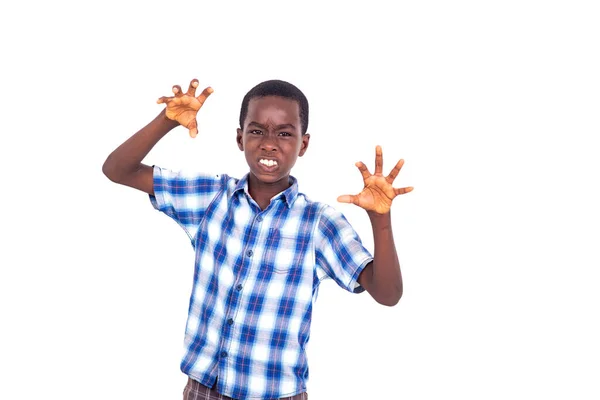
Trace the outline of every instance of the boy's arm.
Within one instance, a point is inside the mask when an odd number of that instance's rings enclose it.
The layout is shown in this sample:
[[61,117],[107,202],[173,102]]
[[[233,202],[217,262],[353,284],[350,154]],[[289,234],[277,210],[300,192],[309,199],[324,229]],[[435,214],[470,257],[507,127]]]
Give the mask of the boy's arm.
[[175,121],[167,119],[164,109],[157,117],[114,150],[107,158],[102,168],[103,172],[111,181],[144,191],[149,194],[154,194],[153,185],[153,167],[140,163],[158,141],[179,124]]
[[372,226],[374,238],[374,256],[373,261],[366,266],[358,277],[359,284],[379,303],[390,306],[397,304],[401,297],[403,292],[403,284],[399,262],[394,241],[391,223],[390,213],[381,215],[373,212],[368,212]]
[[174,97],[161,97],[157,103],[166,103],[166,107],[157,117],[114,150],[107,158],[103,165],[102,171],[111,181],[144,191],[149,194],[154,194],[153,183],[153,171],[151,167],[141,162],[161,138],[178,125],[182,125],[188,128],[192,137],[196,137],[197,129],[196,114],[206,99],[212,92],[212,88],[206,88],[198,97],[194,97],[198,82],[195,78],[190,84],[188,91],[184,94],[178,85],[173,87]]
[[383,157],[381,146],[376,146],[375,174],[371,174],[365,164],[361,162],[356,163],[363,177],[365,186],[362,192],[357,195],[345,195],[338,197],[338,201],[357,205],[367,211],[372,225],[374,238],[374,259],[363,270],[359,276],[358,281],[371,295],[379,303],[390,306],[397,304],[403,294],[403,285],[399,262],[393,236],[390,212],[392,200],[397,196],[412,191],[413,187],[395,188],[391,185],[405,162],[401,159],[387,177],[382,176]]

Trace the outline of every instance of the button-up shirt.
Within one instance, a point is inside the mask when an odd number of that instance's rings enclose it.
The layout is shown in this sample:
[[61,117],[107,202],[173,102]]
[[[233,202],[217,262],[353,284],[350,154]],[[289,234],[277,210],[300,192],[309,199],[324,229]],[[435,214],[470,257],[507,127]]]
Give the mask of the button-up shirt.
[[358,275],[373,258],[345,217],[333,208],[322,203],[311,201],[299,191],[296,179],[290,176],[290,187],[272,198],[268,207],[263,211],[248,193],[248,175],[238,179],[223,175],[188,175],[154,166],[154,196],[150,196],[153,206],[175,220],[186,232],[195,251],[194,278],[186,327],[181,370],[193,379],[209,387],[217,381],[217,392],[236,399],[267,399],[291,396],[306,390],[308,368],[305,350],[309,337],[312,308],[320,282],[331,277],[340,287],[352,292],[364,291],[357,283]]

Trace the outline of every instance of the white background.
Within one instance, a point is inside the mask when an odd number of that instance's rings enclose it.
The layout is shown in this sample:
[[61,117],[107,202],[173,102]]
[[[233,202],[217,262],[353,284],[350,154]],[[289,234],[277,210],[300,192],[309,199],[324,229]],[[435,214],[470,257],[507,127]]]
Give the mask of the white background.
[[330,281],[322,287],[316,307],[309,350],[311,399],[600,399],[599,257],[599,146],[592,141],[600,132],[600,15],[595,1],[461,1],[363,2],[85,2],[10,2],[0,6],[0,30],[2,45],[0,156],[2,164],[0,282],[0,399],[179,399],[186,380],[179,367],[192,272],[193,251],[183,231],[169,218],[153,210],[144,194],[108,181],[100,171],[107,154],[161,111],[156,99],[195,77],[216,90],[199,114],[200,134],[193,141],[181,127],[165,138],[146,158],[148,164],[243,175],[247,166],[234,141],[241,98],[252,86],[266,79],[285,79],[300,87],[311,101],[310,148],[294,169],[302,190],[313,199],[333,204],[346,214],[368,246],[373,246],[368,218],[362,210],[334,201],[338,195],[360,191],[362,181],[353,163],[362,159],[372,168],[375,144],[383,145],[385,173],[400,157],[407,161],[396,183],[416,190],[395,200],[392,213],[405,284],[404,299],[393,309],[378,305],[367,295],[348,295]]

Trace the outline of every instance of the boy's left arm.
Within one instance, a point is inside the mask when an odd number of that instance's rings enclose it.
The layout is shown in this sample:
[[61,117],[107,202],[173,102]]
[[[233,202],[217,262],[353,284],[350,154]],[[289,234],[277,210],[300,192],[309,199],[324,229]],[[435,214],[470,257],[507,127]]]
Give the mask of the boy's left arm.
[[401,159],[386,178],[382,175],[383,159],[381,146],[376,146],[375,174],[371,174],[365,164],[361,162],[355,163],[363,176],[364,186],[362,192],[357,195],[345,195],[337,197],[339,202],[352,203],[366,210],[369,216],[372,225],[374,238],[374,259],[363,269],[358,279],[360,285],[365,288],[378,303],[390,306],[396,305],[402,296],[403,285],[399,262],[393,236],[390,212],[392,201],[396,196],[412,191],[413,187],[395,188],[391,185],[405,162]]

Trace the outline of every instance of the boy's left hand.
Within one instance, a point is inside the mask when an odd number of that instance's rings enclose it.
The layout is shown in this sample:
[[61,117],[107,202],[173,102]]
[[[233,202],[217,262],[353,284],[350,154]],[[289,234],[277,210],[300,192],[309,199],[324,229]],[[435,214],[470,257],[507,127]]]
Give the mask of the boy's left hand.
[[361,172],[364,182],[364,189],[357,195],[343,195],[338,197],[338,201],[344,203],[352,203],[368,211],[373,211],[379,214],[387,214],[390,210],[392,201],[396,196],[407,193],[412,191],[414,187],[394,188],[392,184],[404,164],[404,160],[400,159],[387,177],[382,176],[383,159],[381,146],[376,146],[375,173],[371,174],[366,166],[362,161],[355,164]]

